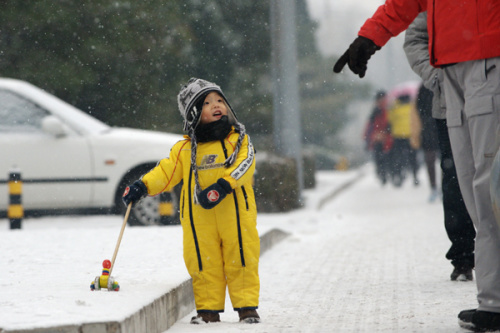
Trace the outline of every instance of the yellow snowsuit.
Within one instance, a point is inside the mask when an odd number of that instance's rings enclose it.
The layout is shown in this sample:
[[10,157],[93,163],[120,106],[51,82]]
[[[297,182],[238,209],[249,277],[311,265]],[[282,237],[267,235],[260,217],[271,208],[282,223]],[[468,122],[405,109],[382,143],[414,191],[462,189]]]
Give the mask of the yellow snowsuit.
[[225,291],[227,286],[234,310],[247,309],[254,309],[258,307],[260,283],[258,273],[258,266],[260,250],[260,241],[256,225],[257,212],[252,184],[252,180],[255,169],[254,149],[247,134],[244,138],[235,163],[228,168],[223,165],[227,157],[233,153],[238,137],[233,128],[224,141],[198,142],[196,161],[201,189],[205,189],[222,178],[229,182],[233,190],[215,208],[207,210],[194,203],[193,195],[195,182],[191,166],[191,142],[188,136],[174,145],[168,158],[162,159],[155,168],[143,176],[142,180],[148,189],[148,194],[152,196],[171,189],[183,180],[183,185],[180,200],[180,216],[183,232],[184,259],[187,269],[193,280],[193,287],[197,311],[210,311],[223,312],[225,303]]

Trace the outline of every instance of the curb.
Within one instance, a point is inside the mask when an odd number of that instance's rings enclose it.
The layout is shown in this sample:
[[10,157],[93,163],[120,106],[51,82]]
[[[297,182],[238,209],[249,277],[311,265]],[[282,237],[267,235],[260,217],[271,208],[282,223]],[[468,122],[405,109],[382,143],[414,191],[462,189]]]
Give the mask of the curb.
[[330,193],[324,196],[320,201],[317,207],[317,210],[321,210],[325,204],[326,204],[335,198],[339,194],[353,185],[366,176],[366,172],[362,169],[360,169],[357,174],[351,180],[347,181],[337,188],[335,189]]
[[[52,327],[16,330],[4,330],[0,327],[0,333],[130,333],[145,332],[152,333],[156,332],[160,333],[166,331],[180,319],[184,317],[194,310],[195,306],[191,279],[188,279],[172,290],[140,309],[135,313],[121,321],[90,323]],[[261,255],[290,235],[290,234],[279,229],[271,229],[260,237],[261,243]]]

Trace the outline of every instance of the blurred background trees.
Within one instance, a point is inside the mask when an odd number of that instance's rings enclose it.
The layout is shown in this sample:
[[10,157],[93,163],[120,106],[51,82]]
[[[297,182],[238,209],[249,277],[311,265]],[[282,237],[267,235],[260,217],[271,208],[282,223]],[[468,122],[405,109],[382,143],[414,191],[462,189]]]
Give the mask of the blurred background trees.
[[[178,111],[176,97],[181,85],[191,77],[199,77],[215,82],[221,86],[240,119],[246,126],[256,144],[268,150],[272,139],[272,104],[271,53],[269,25],[269,1],[225,0],[152,0],[148,1],[92,0],[81,2],[62,0],[42,0],[26,2],[13,0],[0,0],[0,76],[22,79],[40,87],[113,126],[123,126],[181,133],[181,118]],[[309,16],[306,0],[297,0],[297,37],[303,134],[305,144],[329,148],[337,134],[348,121],[346,107],[352,100],[367,98],[371,88],[361,81],[345,82],[331,72],[334,61],[321,55],[316,44],[315,33],[317,25]]]

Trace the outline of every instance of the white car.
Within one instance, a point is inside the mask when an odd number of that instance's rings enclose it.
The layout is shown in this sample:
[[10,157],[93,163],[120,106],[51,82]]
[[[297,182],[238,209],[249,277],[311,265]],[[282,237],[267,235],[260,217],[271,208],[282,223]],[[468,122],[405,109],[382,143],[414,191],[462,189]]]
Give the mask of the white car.
[[[121,199],[124,188],[155,166],[160,159],[168,156],[172,146],[181,139],[181,135],[134,129],[111,127],[50,94],[26,82],[12,79],[0,79],[0,216],[6,217],[9,200],[8,178],[11,171],[19,171],[23,180],[21,202],[26,215],[65,213],[124,213],[125,207]],[[129,218],[129,224],[136,225],[161,224],[158,207],[159,197],[148,197],[134,207]],[[177,197],[173,194],[174,214],[178,212]]]

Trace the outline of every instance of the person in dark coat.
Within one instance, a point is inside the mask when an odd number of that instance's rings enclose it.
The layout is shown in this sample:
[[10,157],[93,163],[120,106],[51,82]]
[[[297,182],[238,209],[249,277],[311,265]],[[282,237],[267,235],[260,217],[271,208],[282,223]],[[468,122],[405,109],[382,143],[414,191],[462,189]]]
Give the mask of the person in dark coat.
[[375,96],[375,104],[366,126],[364,134],[364,138],[366,145],[366,149],[373,152],[373,157],[376,169],[376,173],[383,185],[386,183],[389,172],[390,163],[389,158],[393,140],[391,136],[387,115],[387,97],[385,91],[379,90]]
[[446,117],[446,105],[442,86],[443,76],[442,70],[429,65],[427,22],[427,13],[421,13],[408,28],[405,35],[404,49],[411,67],[423,80],[424,85],[433,91],[432,110],[432,116],[435,121],[441,159],[443,204],[445,229],[452,244],[445,256],[454,267],[450,280],[469,281],[473,280],[474,256],[474,251],[476,231],[463,199],[459,184],[450,142]]
[[432,116],[432,106],[433,92],[428,89],[421,83],[417,96],[416,103],[416,107],[421,123],[421,131],[420,136],[421,146],[423,153],[431,188],[431,193],[429,199],[430,202],[434,202],[439,196],[439,190],[437,187],[435,162],[439,154],[439,147],[436,123],[434,118]]

